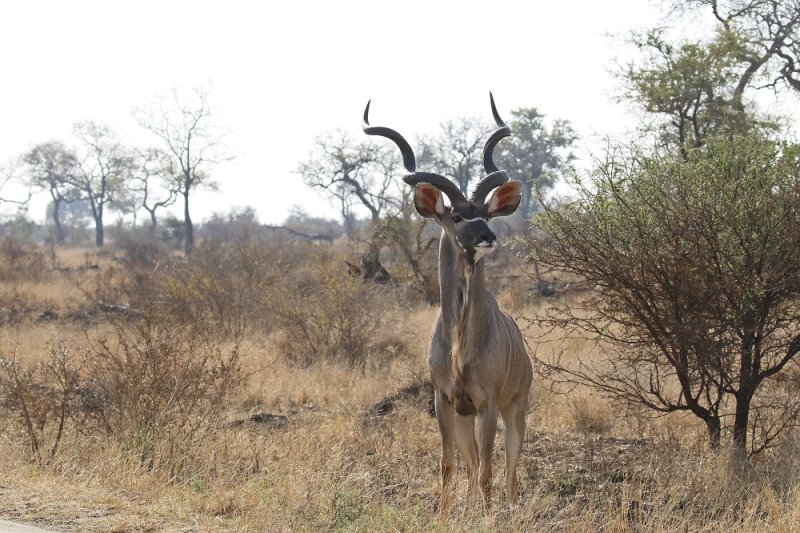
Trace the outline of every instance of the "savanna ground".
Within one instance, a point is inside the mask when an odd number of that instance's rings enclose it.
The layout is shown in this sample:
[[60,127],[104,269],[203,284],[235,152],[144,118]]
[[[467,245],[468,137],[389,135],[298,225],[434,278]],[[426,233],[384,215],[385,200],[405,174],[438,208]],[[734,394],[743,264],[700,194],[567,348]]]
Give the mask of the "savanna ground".
[[[245,531],[393,530],[484,531],[800,531],[800,442],[788,436],[780,446],[745,463],[708,450],[702,424],[680,415],[653,419],[608,403],[585,389],[553,394],[545,377],[535,377],[520,468],[520,505],[511,512],[502,498],[503,439],[497,435],[494,466],[495,505],[490,513],[466,508],[464,472],[458,473],[456,506],[448,520],[438,521],[439,437],[436,423],[429,413],[425,352],[436,309],[399,287],[379,287],[348,277],[339,251],[325,245],[275,245],[245,240],[200,246],[190,262],[160,248],[134,241],[107,251],[44,248],[5,241],[0,256],[0,346],[4,355],[0,386],[0,517],[59,529],[85,531]],[[533,295],[529,278],[492,279],[502,305],[518,318],[532,350],[588,354],[601,349],[589,340],[558,341],[558,332],[546,332],[529,323],[549,302]],[[287,261],[305,266],[286,270]]]

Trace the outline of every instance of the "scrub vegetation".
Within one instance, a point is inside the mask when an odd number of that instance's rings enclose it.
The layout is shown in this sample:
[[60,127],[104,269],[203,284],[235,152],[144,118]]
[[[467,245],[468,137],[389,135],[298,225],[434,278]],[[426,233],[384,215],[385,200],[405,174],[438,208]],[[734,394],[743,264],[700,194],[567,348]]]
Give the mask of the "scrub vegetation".
[[[583,387],[557,392],[552,379],[536,375],[520,467],[520,502],[513,512],[501,501],[487,516],[458,489],[450,519],[438,521],[439,433],[429,411],[430,393],[424,356],[435,308],[402,284],[378,285],[351,277],[344,259],[358,249],[261,237],[223,243],[200,240],[191,261],[163,250],[151,258],[131,243],[103,252],[68,248],[56,252],[57,270],[31,268],[43,250],[27,245],[19,269],[4,262],[2,364],[0,416],[3,420],[0,516],[47,526],[86,531],[441,530],[676,530],[791,531],[800,514],[796,476],[800,455],[793,430],[774,447],[745,462],[726,447],[715,452],[708,443],[706,427],[687,414],[652,419],[645,410],[623,409]],[[507,250],[488,259],[513,268],[489,279],[507,309],[519,317],[538,317],[555,304],[583,302],[593,295],[585,286],[545,273],[560,289],[558,297],[540,297],[532,277],[510,275],[526,267]],[[572,360],[602,361],[609,344],[588,339],[565,340],[562,334],[520,318],[528,343],[539,357],[556,347]],[[316,326],[324,318],[330,338],[308,340],[298,333]],[[502,491],[502,434],[497,437],[495,487]],[[298,300],[318,307],[297,313]],[[350,330],[372,327],[370,336]],[[278,268],[294,261],[305,268]]]

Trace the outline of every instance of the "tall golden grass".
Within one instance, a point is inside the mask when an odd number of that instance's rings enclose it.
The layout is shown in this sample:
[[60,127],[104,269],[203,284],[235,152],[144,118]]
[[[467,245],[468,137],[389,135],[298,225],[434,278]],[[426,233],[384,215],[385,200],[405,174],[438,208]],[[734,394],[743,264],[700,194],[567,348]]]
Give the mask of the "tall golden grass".
[[[199,446],[185,450],[186,468],[180,474],[145,461],[131,444],[77,418],[69,422],[53,460],[33,462],[21,418],[6,397],[0,399],[0,517],[80,531],[430,531],[800,531],[800,445],[790,435],[779,448],[749,463],[706,449],[704,429],[687,417],[652,418],[625,410],[584,389],[554,393],[542,377],[535,378],[528,417],[528,431],[519,470],[521,486],[520,503],[514,510],[498,501],[489,515],[467,507],[464,467],[458,476],[455,509],[444,522],[437,518],[439,435],[435,420],[427,413],[425,399],[398,396],[390,413],[379,415],[371,407],[404,387],[426,379],[425,351],[436,309],[419,302],[404,301],[394,320],[400,322],[406,347],[379,364],[351,365],[338,358],[301,365],[282,352],[286,337],[277,327],[248,328],[239,337],[220,340],[221,348],[237,347],[241,375],[214,416],[208,419],[208,430]],[[86,269],[86,251],[68,251],[61,263],[73,265],[69,272],[53,272],[39,280],[0,282],[0,295],[17,293],[29,309],[3,325],[0,346],[7,358],[15,351],[20,364],[34,368],[48,358],[46,346],[66,341],[77,358],[91,355],[93,332],[112,332],[104,315],[89,314],[104,283],[118,283],[104,272],[119,266],[109,255],[88,259],[101,269]],[[530,347],[544,351],[557,342],[557,333],[541,331],[521,320]],[[598,348],[588,340],[570,340],[565,348],[573,354],[589,354]],[[495,493],[502,493],[502,437],[495,453]],[[539,312],[536,301],[522,304],[514,313],[528,316]],[[371,347],[366,356],[380,359],[382,353]],[[55,317],[41,314],[53,306]]]

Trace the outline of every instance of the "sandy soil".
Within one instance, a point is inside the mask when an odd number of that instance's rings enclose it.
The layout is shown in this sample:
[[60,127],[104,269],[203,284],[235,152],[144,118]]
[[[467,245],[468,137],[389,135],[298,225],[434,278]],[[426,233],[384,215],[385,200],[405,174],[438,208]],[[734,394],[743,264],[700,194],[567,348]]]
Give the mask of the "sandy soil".
[[53,533],[55,530],[47,530],[36,527],[0,519],[0,533]]

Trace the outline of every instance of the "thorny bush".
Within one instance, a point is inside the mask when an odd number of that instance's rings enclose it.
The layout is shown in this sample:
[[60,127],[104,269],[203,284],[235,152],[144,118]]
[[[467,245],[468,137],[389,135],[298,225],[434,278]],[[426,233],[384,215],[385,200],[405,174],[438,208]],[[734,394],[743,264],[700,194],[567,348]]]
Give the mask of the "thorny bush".
[[400,318],[398,302],[403,293],[394,286],[375,284],[350,275],[341,260],[333,255],[320,250],[315,261],[305,261],[283,280],[275,292],[272,305],[276,323],[282,332],[279,348],[290,361],[301,366],[324,362],[344,363],[351,366],[380,365],[395,357],[406,353],[407,348],[399,333]]
[[143,465],[167,472],[174,478],[183,478],[191,473],[191,458],[222,411],[226,397],[232,393],[242,377],[237,344],[226,346],[216,339],[202,323],[184,324],[171,321],[160,315],[146,314],[130,320],[119,317],[112,320],[110,331],[96,333],[90,336],[89,374],[85,389],[87,395],[94,398],[93,411],[108,433],[118,439],[122,446],[138,454]]
[[48,275],[50,271],[47,265],[47,259],[41,249],[10,236],[6,236],[0,243],[0,281],[9,281],[13,282],[24,281],[41,281]]
[[20,361],[16,349],[8,356],[0,350],[0,409],[6,411],[6,415],[19,422],[32,460],[37,463],[47,463],[55,457],[68,423],[77,422],[80,415],[79,405],[80,375],[86,362],[85,357],[77,357],[66,342],[46,345],[46,356],[41,362],[25,364]]

